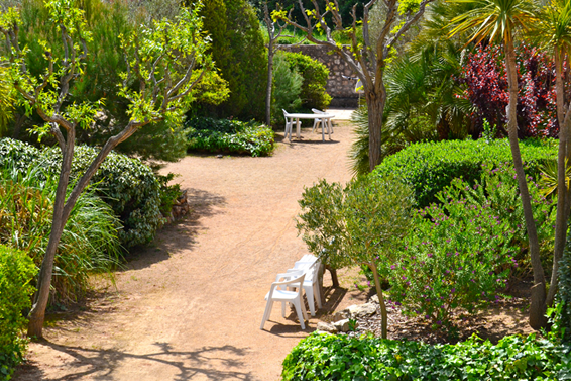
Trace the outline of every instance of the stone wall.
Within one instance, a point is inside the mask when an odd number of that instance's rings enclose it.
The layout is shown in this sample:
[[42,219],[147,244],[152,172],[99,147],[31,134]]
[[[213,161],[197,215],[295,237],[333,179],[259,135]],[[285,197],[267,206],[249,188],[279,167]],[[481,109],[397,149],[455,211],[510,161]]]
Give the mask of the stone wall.
[[328,54],[331,49],[323,45],[311,45],[307,44],[297,45],[282,45],[277,46],[280,50],[297,53],[301,53],[310,57],[326,65],[330,72],[326,90],[333,99],[331,103],[330,107],[357,107],[359,95],[355,91],[356,80],[343,79],[342,75],[350,77],[355,77],[352,71],[344,61],[338,56],[334,54]]

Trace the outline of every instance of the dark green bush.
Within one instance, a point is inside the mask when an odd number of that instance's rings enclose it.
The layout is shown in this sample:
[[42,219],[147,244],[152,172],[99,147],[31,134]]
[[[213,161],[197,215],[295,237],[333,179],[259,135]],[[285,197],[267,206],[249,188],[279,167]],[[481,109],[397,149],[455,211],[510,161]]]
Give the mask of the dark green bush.
[[[123,227],[119,234],[121,245],[126,248],[148,243],[153,239],[156,230],[163,224],[164,220],[160,212],[160,194],[161,186],[150,168],[142,163],[137,159],[132,159],[119,154],[111,153],[103,163],[92,180],[92,184],[96,184],[97,192],[102,199],[111,206],[115,214],[120,217]],[[7,153],[0,160],[0,166],[12,165],[18,168],[26,168],[32,164],[39,167],[50,176],[59,176],[62,158],[60,148],[47,149],[41,152],[28,145],[9,138],[0,140],[0,153]],[[94,148],[84,147],[76,147],[72,171],[72,179],[76,179],[86,170],[98,151]],[[6,160],[8,156],[13,159]]]
[[325,65],[315,60],[310,57],[300,53],[293,53],[285,52],[285,58],[289,63],[292,71],[296,71],[303,76],[303,82],[300,95],[302,102],[301,109],[309,110],[313,108],[324,110],[329,106],[332,98],[325,90],[329,74],[329,71]]
[[0,381],[6,381],[10,379],[15,367],[22,361],[27,341],[21,338],[21,330],[27,321],[22,315],[22,311],[30,307],[30,298],[34,290],[30,283],[36,272],[33,262],[26,254],[19,251],[0,246]]
[[187,124],[188,130],[189,146],[188,151],[194,151],[216,153],[225,153],[248,154],[253,157],[266,156],[270,154],[274,147],[273,131],[269,128],[254,122],[244,122],[236,120],[222,119],[216,119],[204,117],[197,117],[189,120]]
[[370,381],[403,380],[469,380],[473,381],[488,380],[548,380],[557,381],[571,378],[570,348],[544,340],[537,341],[534,333],[526,338],[519,336],[508,336],[499,341],[497,346],[472,336],[468,341],[454,345],[446,344],[431,345],[418,342],[382,340],[370,337],[354,338],[315,333],[296,346],[283,362],[282,381],[304,380],[365,380]]
[[202,12],[204,16],[204,29],[212,36],[212,54],[222,78],[227,81],[230,92],[229,99],[216,107],[202,104],[203,110],[196,115],[210,116],[263,119],[264,114],[267,61],[266,51],[258,19],[254,9],[247,0],[210,0],[205,2]]
[[[462,178],[472,185],[480,176],[483,163],[490,163],[495,167],[502,163],[512,162],[510,150],[506,139],[497,139],[487,145],[483,138],[478,140],[448,140],[415,144],[387,158],[374,170],[374,174],[382,177],[391,174],[402,178],[413,186],[417,207],[425,207],[433,202],[437,202],[435,195],[449,185],[454,178]],[[548,139],[527,139],[520,141],[521,150],[523,159],[526,164],[526,173],[538,180],[542,165],[548,161],[556,159],[557,151],[556,141]]]
[[[119,233],[120,242],[126,248],[149,243],[153,238],[156,230],[165,222],[160,212],[160,184],[150,168],[137,160],[119,154],[111,153],[102,164],[92,180],[92,184],[96,184],[97,192],[103,200],[109,204],[113,210],[120,218],[124,227]],[[72,178],[77,178],[86,171],[88,167],[99,152],[95,148],[84,147],[76,147],[72,169]],[[38,164],[52,175],[58,175],[62,160],[60,148],[52,148],[43,151]]]

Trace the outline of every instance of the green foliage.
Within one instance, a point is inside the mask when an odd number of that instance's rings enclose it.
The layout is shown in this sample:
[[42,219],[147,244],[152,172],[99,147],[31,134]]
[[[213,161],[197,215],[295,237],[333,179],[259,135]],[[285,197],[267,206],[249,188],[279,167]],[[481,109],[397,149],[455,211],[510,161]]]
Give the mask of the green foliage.
[[302,102],[300,96],[304,79],[297,70],[291,68],[283,53],[278,51],[274,58],[273,77],[272,106],[272,124],[279,125],[283,120],[283,115],[282,110],[293,112],[297,111],[301,108]]
[[8,81],[7,69],[1,66],[0,67],[0,136],[6,132],[8,125],[12,118],[14,97],[13,96],[13,90],[12,86]]
[[[54,272],[52,302],[68,302],[82,297],[88,288],[88,275],[92,272],[109,272],[118,264],[119,252],[119,242],[117,233],[121,226],[110,207],[93,193],[92,189],[81,196],[71,214],[62,236],[54,262]],[[36,166],[23,173],[14,168],[4,167],[0,172],[0,244],[26,252],[38,268],[41,264],[50,234],[53,205],[57,188],[57,177],[46,177]]]
[[329,184],[325,179],[310,188],[306,188],[299,203],[302,209],[297,222],[298,231],[303,234],[303,239],[311,253],[319,257],[324,263],[335,269],[351,264],[376,264],[379,272],[384,273],[393,259],[392,255],[396,250],[408,228],[410,218],[409,213],[412,200],[412,192],[408,187],[398,180],[391,177],[381,179],[377,177],[363,177],[350,183],[343,189],[339,183]]
[[210,33],[212,40],[212,47],[211,51],[222,78],[227,81],[230,94],[228,100],[216,107],[209,106],[202,104],[203,110],[200,114],[209,116],[226,117],[235,117],[245,119],[263,119],[264,113],[267,59],[259,22],[252,6],[245,0],[210,0],[205,2],[202,13],[204,17],[204,29]]
[[170,174],[163,176],[158,174],[157,178],[161,186],[160,195],[160,210],[163,215],[166,216],[172,211],[173,207],[182,194],[180,184],[167,185],[172,180],[176,177],[173,173],[168,173]]
[[567,343],[571,342],[571,231],[567,238],[567,242],[563,256],[559,263],[559,278],[556,309],[557,310],[553,311],[555,323],[551,330],[556,331],[557,336]]
[[301,108],[307,110],[314,108],[325,110],[329,105],[332,98],[325,90],[329,74],[329,71],[325,65],[307,56],[300,53],[284,53],[285,59],[289,62],[291,70],[300,74],[303,78],[303,82],[300,96],[302,101]]
[[[430,142],[415,144],[385,159],[373,172],[375,176],[383,177],[393,175],[404,180],[413,187],[417,206],[424,207],[437,200],[435,195],[449,185],[454,178],[462,178],[472,185],[480,176],[483,163],[491,163],[492,167],[497,167],[502,163],[511,162],[511,155],[508,144],[507,139],[495,139],[492,144],[486,144],[482,138],[478,140],[453,140],[437,142]],[[542,165],[547,162],[556,159],[557,152],[556,141],[548,139],[538,140],[534,139],[520,140],[523,159],[527,166],[527,174],[535,179],[539,178]]]
[[244,122],[236,120],[224,119],[217,119],[202,117],[192,118],[188,123],[189,152],[194,151],[216,153],[227,153],[248,154],[253,157],[266,156],[272,153],[274,146],[274,132],[269,128],[253,121],[249,122]]
[[283,361],[282,380],[286,381],[335,380],[366,380],[370,381],[401,380],[472,380],[535,380],[552,381],[568,379],[571,375],[570,348],[544,340],[536,340],[535,333],[528,337],[514,336],[505,337],[495,345],[474,337],[464,342],[453,345],[446,344],[429,345],[421,342],[391,341],[363,336],[359,338],[313,333],[310,337],[300,342]]
[[[120,217],[123,227],[119,232],[119,237],[122,247],[127,248],[148,243],[153,239],[156,230],[163,224],[164,220],[160,212],[160,197],[161,187],[151,169],[136,159],[131,159],[119,154],[111,153],[98,170],[91,183],[96,185],[97,193],[104,201],[110,205],[116,215]],[[27,169],[30,165],[38,166],[51,177],[59,176],[62,158],[59,148],[47,149],[41,152],[27,144],[7,138],[0,140],[0,153],[4,154],[0,160],[0,167],[15,166],[19,169]],[[76,179],[83,174],[98,153],[97,149],[86,147],[76,147],[71,178]]]
[[[135,246],[147,244],[152,241],[156,230],[165,222],[160,212],[160,184],[150,168],[137,159],[129,158],[122,155],[111,153],[101,165],[99,169],[92,179],[91,183],[96,185],[97,193],[104,201],[110,205],[116,215],[120,217],[123,226],[118,235],[122,246],[128,249]],[[89,147],[81,146],[75,149],[71,178],[76,180],[84,173],[98,154],[98,150]],[[61,167],[62,157],[59,148],[43,150],[40,160],[40,165],[52,176],[58,175]]]
[[30,307],[30,298],[34,291],[30,283],[35,275],[36,270],[31,260],[26,254],[0,245],[0,320],[3,324],[0,324],[0,381],[6,381],[10,380],[15,367],[22,362],[24,353],[26,349],[27,341],[21,338],[21,331],[27,321],[22,315],[22,311]]
[[493,300],[495,291],[504,285],[512,261],[517,266],[516,256],[519,248],[512,245],[512,236],[516,233],[508,227],[509,223],[498,215],[497,210],[507,205],[496,205],[492,195],[489,200],[484,196],[485,192],[503,193],[507,190],[512,191],[513,187],[505,187],[500,190],[494,186],[501,181],[490,181],[499,177],[487,172],[484,187],[477,184],[474,187],[479,197],[475,199],[468,184],[458,179],[454,180],[452,185],[436,196],[440,202],[419,211],[415,220],[415,227],[406,238],[406,247],[392,266],[391,285],[391,298],[403,304],[408,313],[423,316],[432,323],[435,329],[445,329],[450,333],[452,311],[459,307],[471,314],[478,305],[489,300]]

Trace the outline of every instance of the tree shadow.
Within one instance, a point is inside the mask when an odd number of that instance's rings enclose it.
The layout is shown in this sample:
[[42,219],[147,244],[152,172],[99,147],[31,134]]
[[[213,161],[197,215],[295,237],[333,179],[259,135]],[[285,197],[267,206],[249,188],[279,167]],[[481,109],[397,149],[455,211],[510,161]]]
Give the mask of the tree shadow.
[[154,241],[147,247],[137,247],[131,250],[126,257],[128,263],[116,272],[142,269],[166,260],[175,253],[184,250],[192,249],[196,244],[196,237],[199,232],[203,232],[208,229],[202,223],[202,217],[209,217],[223,212],[219,207],[225,205],[226,201],[225,197],[204,190],[193,188],[188,188],[187,193],[188,201],[191,208],[190,214],[187,217],[165,226],[157,232]]
[[176,351],[167,343],[153,343],[158,349],[154,352],[140,355],[132,354],[113,349],[104,350],[60,345],[44,341],[42,344],[59,353],[54,356],[70,357],[72,361],[66,362],[66,368],[71,370],[71,373],[55,378],[48,378],[38,366],[31,363],[17,368],[13,381],[36,380],[65,381],[79,380],[88,376],[95,380],[109,380],[113,378],[113,374],[123,361],[140,361],[140,366],[151,363],[169,366],[177,370],[177,374],[173,381],[185,381],[197,376],[206,376],[207,380],[219,381],[231,379],[248,381],[254,379],[251,374],[232,369],[237,369],[245,365],[242,359],[246,354],[247,349],[228,345],[220,347],[204,347],[195,351]]

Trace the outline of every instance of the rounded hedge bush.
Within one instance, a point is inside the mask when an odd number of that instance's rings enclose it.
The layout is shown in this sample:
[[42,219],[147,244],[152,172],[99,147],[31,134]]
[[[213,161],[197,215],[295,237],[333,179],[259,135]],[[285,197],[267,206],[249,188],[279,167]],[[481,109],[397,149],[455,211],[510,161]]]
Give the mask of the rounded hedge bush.
[[[392,174],[402,178],[413,186],[417,207],[425,207],[433,202],[437,202],[435,195],[449,185],[454,178],[462,178],[472,185],[480,177],[483,163],[491,163],[495,168],[503,163],[511,163],[512,159],[507,139],[497,139],[488,145],[483,138],[476,140],[446,140],[434,142],[417,143],[385,159],[373,170],[374,175],[383,177]],[[544,164],[557,158],[557,139],[527,139],[520,141],[521,151],[527,174],[537,179]]]
[[[120,217],[123,227],[119,232],[119,238],[122,246],[127,248],[148,243],[153,239],[155,232],[164,222],[160,209],[161,185],[150,168],[137,159],[133,159],[116,153],[111,153],[102,164],[90,183],[97,188],[97,194],[107,203],[111,206],[115,214]],[[56,147],[39,151],[27,144],[8,138],[0,140],[0,154],[6,153],[0,160],[0,166],[12,165],[24,169],[33,164],[40,167],[45,173],[51,176],[59,176],[62,161],[61,150]],[[91,147],[80,146],[75,149],[71,178],[78,179],[86,170],[99,151]]]
[[326,87],[329,74],[329,70],[325,65],[314,59],[301,53],[283,52],[285,58],[290,65],[290,70],[298,72],[303,76],[303,82],[300,97],[302,101],[301,108],[307,110],[314,108],[324,110],[330,105],[332,98],[326,91]]
[[10,380],[15,367],[22,361],[27,341],[21,337],[21,331],[26,324],[26,320],[21,312],[30,307],[31,300],[30,298],[35,289],[29,283],[35,275],[36,269],[31,259],[25,253],[15,250],[0,246],[0,381]]

